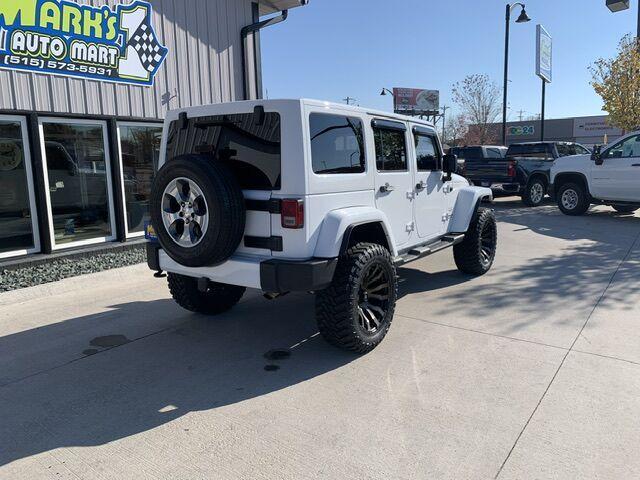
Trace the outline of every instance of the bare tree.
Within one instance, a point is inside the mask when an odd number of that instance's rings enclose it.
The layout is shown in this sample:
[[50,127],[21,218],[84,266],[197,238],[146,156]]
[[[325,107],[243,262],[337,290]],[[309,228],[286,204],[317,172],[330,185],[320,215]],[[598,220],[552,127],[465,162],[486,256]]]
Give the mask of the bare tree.
[[463,143],[468,130],[468,123],[464,115],[461,114],[449,117],[446,125],[444,142],[450,146],[459,146]]
[[453,86],[453,100],[460,108],[470,125],[469,133],[481,144],[497,143],[497,130],[494,125],[498,120],[502,106],[500,98],[501,92],[497,85],[486,75],[474,74],[467,77]]

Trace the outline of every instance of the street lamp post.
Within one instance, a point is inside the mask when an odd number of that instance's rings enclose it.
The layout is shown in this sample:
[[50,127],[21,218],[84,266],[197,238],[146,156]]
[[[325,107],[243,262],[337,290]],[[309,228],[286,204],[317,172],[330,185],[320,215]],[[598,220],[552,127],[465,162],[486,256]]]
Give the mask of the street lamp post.
[[506,146],[507,140],[507,119],[508,85],[508,72],[509,50],[509,40],[510,30],[511,12],[515,7],[519,6],[523,9],[515,23],[525,23],[530,21],[525,9],[526,7],[524,3],[516,2],[516,3],[506,5],[505,41],[504,75],[503,94],[503,114],[502,137],[503,145]]
[[[606,3],[607,6],[613,13],[629,9],[630,8],[630,4],[629,0],[607,0]],[[637,39],[640,44],[640,0],[638,3],[638,11],[637,34]]]
[[380,95],[382,96],[386,96],[387,94],[387,93],[391,95],[393,99],[394,112],[395,114],[396,108],[396,101],[394,93],[390,89],[386,88],[383,87],[381,92]]

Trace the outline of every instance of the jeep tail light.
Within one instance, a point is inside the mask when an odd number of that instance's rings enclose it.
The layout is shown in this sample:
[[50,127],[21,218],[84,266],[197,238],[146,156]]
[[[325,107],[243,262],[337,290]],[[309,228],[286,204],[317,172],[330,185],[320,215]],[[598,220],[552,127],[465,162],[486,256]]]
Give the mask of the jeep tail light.
[[281,224],[283,228],[298,229],[302,228],[304,224],[304,202],[299,199],[285,199],[281,201]]
[[514,161],[509,161],[508,164],[508,168],[507,173],[509,177],[516,177],[516,162]]

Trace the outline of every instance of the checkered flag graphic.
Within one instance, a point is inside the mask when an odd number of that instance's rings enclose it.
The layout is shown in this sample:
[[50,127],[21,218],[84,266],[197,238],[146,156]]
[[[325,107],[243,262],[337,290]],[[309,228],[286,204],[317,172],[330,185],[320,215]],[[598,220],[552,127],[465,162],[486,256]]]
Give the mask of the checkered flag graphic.
[[135,32],[128,44],[133,47],[136,51],[144,68],[150,73],[154,71],[161,62],[164,56],[166,49],[160,45],[151,27],[147,24],[145,20]]

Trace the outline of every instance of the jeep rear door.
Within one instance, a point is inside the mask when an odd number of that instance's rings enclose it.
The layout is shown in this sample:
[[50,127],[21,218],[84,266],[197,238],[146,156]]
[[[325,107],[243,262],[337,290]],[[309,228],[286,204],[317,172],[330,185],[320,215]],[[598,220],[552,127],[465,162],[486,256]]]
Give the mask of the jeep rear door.
[[191,117],[186,117],[171,122],[168,129],[166,151],[166,161],[185,154],[194,154],[205,155],[212,162],[220,162],[225,164],[235,177],[243,191],[247,207],[244,238],[235,253],[268,256],[282,250],[282,241],[272,235],[272,214],[279,216],[271,201],[273,193],[281,190],[281,115],[277,112],[260,112],[252,110],[246,113],[238,112],[238,107],[228,113],[224,112],[224,108],[233,108],[232,105],[221,105],[219,114]]
[[376,165],[375,184],[375,198],[377,208],[384,212],[391,226],[396,244],[400,247],[408,243],[415,228],[415,224],[413,220],[413,207],[412,202],[414,187],[414,180],[408,156],[409,149],[407,125],[402,122],[374,119],[372,125],[375,144]]
[[412,129],[413,142],[411,155],[415,168],[415,194],[414,203],[415,219],[418,235],[422,241],[437,237],[445,233],[448,220],[447,201],[446,197],[451,185],[443,182],[442,163],[442,153],[434,130],[415,125]]

